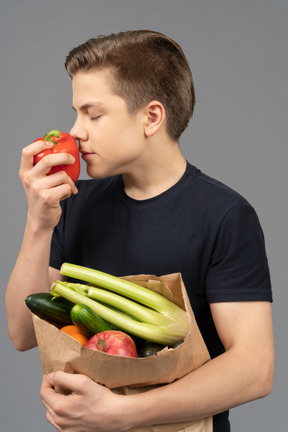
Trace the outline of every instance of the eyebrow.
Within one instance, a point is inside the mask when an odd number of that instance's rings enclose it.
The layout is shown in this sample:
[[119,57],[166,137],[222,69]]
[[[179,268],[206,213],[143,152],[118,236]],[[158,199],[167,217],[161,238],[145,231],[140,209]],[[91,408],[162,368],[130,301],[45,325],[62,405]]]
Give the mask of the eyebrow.
[[[103,103],[101,102],[95,102],[93,103],[87,103],[80,106],[79,110],[82,111],[82,112],[87,110],[87,109],[96,107],[96,108],[100,107],[99,108],[103,106]],[[75,112],[76,110],[76,109],[73,105],[72,108]]]

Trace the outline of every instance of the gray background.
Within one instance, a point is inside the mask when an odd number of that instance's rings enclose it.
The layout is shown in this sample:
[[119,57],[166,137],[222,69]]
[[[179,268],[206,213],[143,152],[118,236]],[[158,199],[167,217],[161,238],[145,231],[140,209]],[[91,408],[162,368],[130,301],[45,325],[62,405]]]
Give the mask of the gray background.
[[276,366],[274,390],[269,397],[234,409],[231,414],[233,432],[253,431],[278,432],[287,431],[287,314],[287,199],[287,121],[288,105],[287,82],[288,0],[117,0],[113,1],[71,0],[1,0],[0,13],[1,69],[1,102],[0,106],[1,138],[1,225],[1,234],[0,369],[0,432],[40,431],[45,432],[52,429],[45,419],[45,412],[40,399],[41,367],[37,348],[25,353],[16,352],[8,338],[4,302],[5,288],[19,249],[26,218],[26,199],[18,176],[21,148],[55,127],[68,131],[75,119],[71,107],[71,83],[64,70],[63,63],[69,50],[92,36],[129,29],[150,28],[166,33],[181,44],[189,60],[194,78],[197,100],[194,118],[181,140],[181,146],[186,157],[205,172],[228,184],[246,197],[256,209],[264,229],[274,291],[273,305],[276,349]]

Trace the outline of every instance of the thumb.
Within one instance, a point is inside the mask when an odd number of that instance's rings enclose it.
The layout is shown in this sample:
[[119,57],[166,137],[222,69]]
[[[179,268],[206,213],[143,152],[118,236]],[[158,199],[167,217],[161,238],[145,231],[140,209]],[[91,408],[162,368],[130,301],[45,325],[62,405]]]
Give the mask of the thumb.
[[54,386],[55,387],[61,387],[61,388],[71,392],[80,393],[85,389],[85,381],[87,384],[87,380],[91,381],[90,380],[89,378],[83,375],[79,374],[68,373],[61,371],[56,371],[58,372],[53,372],[48,374],[46,378],[50,385]]
[[46,375],[46,378],[49,384],[53,386],[54,384],[54,373],[48,373],[50,374]]

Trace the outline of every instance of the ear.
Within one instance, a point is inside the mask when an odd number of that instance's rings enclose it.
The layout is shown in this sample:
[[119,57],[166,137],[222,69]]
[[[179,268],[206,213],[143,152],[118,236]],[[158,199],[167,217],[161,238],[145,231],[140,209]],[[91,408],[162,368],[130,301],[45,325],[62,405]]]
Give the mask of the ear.
[[146,119],[144,127],[145,136],[150,137],[154,135],[160,128],[164,121],[165,117],[165,109],[161,102],[154,100],[156,101],[152,101],[146,106],[145,111],[145,113]]

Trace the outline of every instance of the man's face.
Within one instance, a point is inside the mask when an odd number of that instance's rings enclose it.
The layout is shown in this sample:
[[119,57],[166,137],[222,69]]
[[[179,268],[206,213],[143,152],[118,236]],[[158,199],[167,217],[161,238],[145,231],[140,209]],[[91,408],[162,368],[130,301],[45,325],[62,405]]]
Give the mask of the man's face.
[[144,109],[132,116],[128,112],[126,103],[124,99],[114,94],[109,83],[110,73],[108,70],[94,70],[86,72],[78,72],[73,78],[73,107],[77,114],[77,118],[70,132],[73,137],[79,141],[79,147],[83,159],[87,164],[87,172],[89,176],[96,178],[119,174],[123,174],[131,172],[135,169],[135,161],[139,162],[144,150],[144,131],[143,127],[145,120]]

